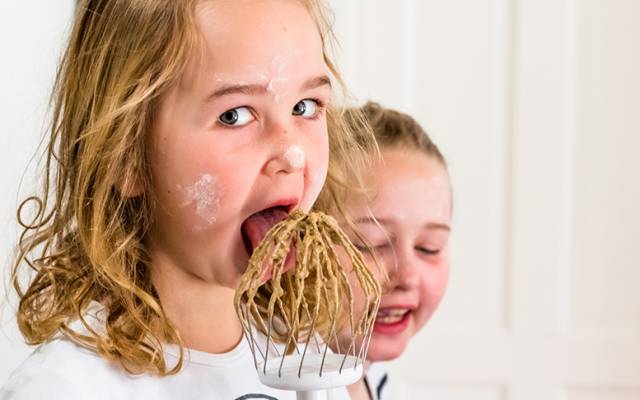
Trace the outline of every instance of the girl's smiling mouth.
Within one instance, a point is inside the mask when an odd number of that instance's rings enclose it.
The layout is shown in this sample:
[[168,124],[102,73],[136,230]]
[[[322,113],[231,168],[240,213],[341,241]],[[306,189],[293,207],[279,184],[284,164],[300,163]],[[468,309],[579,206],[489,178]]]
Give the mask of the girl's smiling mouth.
[[397,306],[395,307],[387,307],[379,309],[374,326],[374,332],[380,334],[393,335],[401,333],[407,328],[414,311],[412,307]]

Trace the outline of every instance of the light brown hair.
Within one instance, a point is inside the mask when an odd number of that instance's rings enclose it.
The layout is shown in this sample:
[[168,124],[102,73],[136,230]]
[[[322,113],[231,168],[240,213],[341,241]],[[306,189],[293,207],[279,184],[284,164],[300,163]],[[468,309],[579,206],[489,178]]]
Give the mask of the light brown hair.
[[[61,333],[107,358],[121,364],[128,372],[166,375],[180,371],[183,345],[180,335],[165,315],[150,278],[149,261],[145,239],[153,219],[155,203],[151,193],[145,138],[151,127],[158,98],[179,79],[200,40],[195,20],[196,4],[203,0],[85,0],[79,2],[70,39],[58,70],[53,95],[52,123],[44,152],[44,176],[40,193],[26,199],[18,209],[18,219],[23,228],[12,270],[12,283],[20,299],[17,314],[18,325],[28,344],[40,344]],[[354,126],[360,137],[370,131],[360,114],[351,112],[345,120],[343,109],[334,105],[328,109],[330,160],[327,188],[318,204],[324,208],[335,208],[345,190],[359,183],[359,172],[367,162],[374,140],[355,140]],[[298,0],[305,6],[316,22],[325,47],[325,61],[339,87],[344,85],[328,53],[333,37],[329,10],[324,0]],[[104,326],[98,329],[87,322],[85,313],[91,302],[99,302],[104,308]],[[163,343],[177,343],[181,350],[180,361],[173,367],[167,365],[162,348]],[[141,187],[141,195],[122,195],[133,186]],[[30,205],[35,205],[35,217],[25,221]],[[70,324],[78,319],[84,326],[84,330],[75,329]]]
[[[373,102],[367,102],[360,110],[354,110],[358,113],[362,112],[369,123],[373,131],[378,144],[381,149],[409,149],[419,151],[434,158],[441,163],[443,167],[447,168],[447,163],[443,155],[438,147],[418,122],[414,118],[407,114],[391,109],[382,107],[380,104]],[[363,140],[367,137],[365,133]]]

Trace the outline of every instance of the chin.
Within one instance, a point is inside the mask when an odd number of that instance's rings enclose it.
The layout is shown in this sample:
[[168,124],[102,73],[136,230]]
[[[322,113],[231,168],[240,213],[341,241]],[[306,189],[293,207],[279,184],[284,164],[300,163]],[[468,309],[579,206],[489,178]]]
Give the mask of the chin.
[[407,341],[399,338],[395,339],[383,338],[377,337],[374,333],[367,355],[367,360],[373,362],[389,361],[397,358],[402,355],[407,345]]

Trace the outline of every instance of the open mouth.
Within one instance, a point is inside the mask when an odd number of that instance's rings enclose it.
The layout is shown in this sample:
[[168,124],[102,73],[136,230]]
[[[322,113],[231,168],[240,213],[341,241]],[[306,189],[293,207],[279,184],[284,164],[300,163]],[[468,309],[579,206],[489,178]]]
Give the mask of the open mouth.
[[248,217],[241,225],[241,234],[244,245],[248,255],[250,257],[271,228],[278,223],[286,219],[289,213],[295,205],[279,205],[277,206],[271,207],[255,213]]
[[397,323],[404,319],[410,311],[409,309],[401,308],[393,308],[387,309],[379,310],[376,318],[376,322],[382,324],[388,325]]
[[412,310],[408,308],[400,307],[396,307],[390,308],[379,309],[374,326],[374,332],[385,334],[396,334],[400,333],[406,329],[408,325]]

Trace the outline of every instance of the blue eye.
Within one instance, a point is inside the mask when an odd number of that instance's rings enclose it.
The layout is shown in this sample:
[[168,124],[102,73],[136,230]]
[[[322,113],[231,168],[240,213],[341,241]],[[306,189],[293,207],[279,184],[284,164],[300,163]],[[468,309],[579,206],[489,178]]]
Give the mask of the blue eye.
[[314,100],[310,99],[304,99],[299,102],[294,106],[292,111],[292,115],[301,116],[305,118],[312,118],[316,116],[318,111],[318,102]]
[[234,127],[238,127],[243,126],[247,124],[253,120],[253,116],[250,111],[247,107],[238,107],[226,111],[218,117],[218,121],[224,125]]

